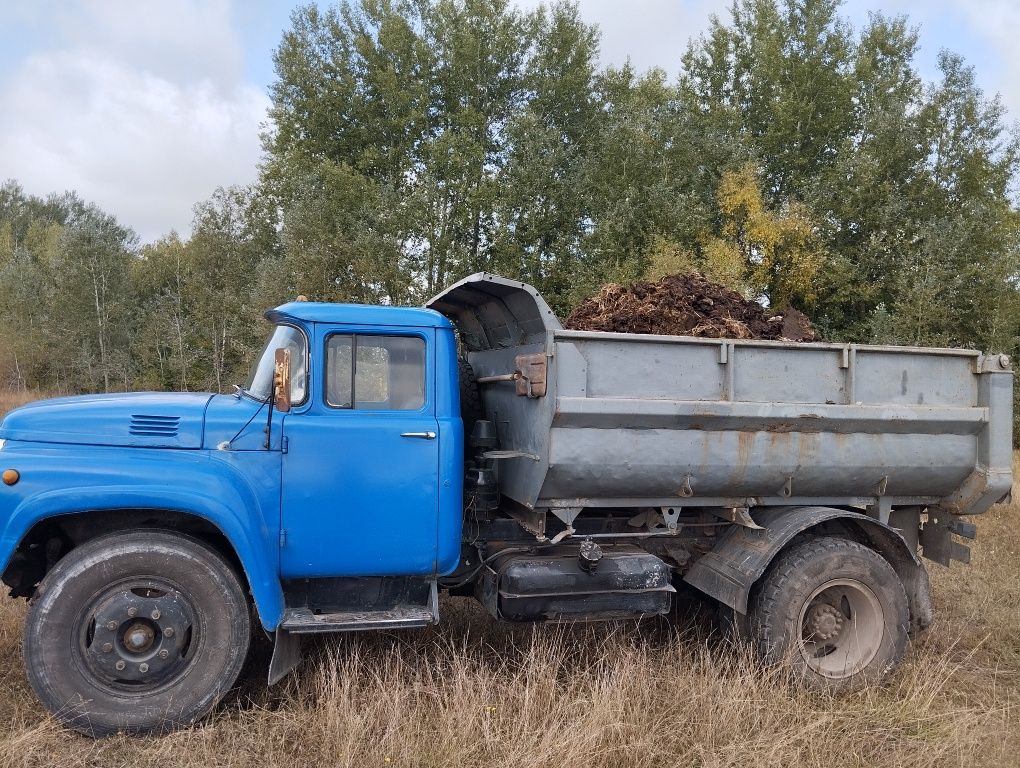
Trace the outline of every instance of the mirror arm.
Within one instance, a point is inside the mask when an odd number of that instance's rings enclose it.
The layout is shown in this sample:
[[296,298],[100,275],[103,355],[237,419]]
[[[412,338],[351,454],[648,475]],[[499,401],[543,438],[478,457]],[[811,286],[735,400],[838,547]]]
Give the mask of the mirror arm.
[[274,402],[276,398],[276,394],[275,381],[274,383],[273,392],[269,398],[267,423],[265,429],[265,435],[264,450],[270,450],[271,446],[272,420],[273,418]]

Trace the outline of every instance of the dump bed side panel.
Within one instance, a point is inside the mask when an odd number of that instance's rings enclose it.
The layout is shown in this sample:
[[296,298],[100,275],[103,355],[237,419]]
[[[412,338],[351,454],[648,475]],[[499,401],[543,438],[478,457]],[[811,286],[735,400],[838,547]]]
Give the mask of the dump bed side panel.
[[544,397],[522,397],[510,381],[492,381],[481,387],[486,417],[495,422],[501,449],[514,454],[499,460],[499,484],[504,495],[528,507],[648,506],[793,504],[868,505],[932,504],[959,514],[982,512],[1009,492],[1011,484],[1012,373],[1007,358],[969,350],[771,342],[565,331],[531,285],[478,273],[449,288],[428,304],[456,322],[467,355],[480,377],[512,374],[518,354],[536,352],[548,355],[548,388]]
[[557,371],[557,404],[550,443],[549,474],[536,502],[539,506],[636,505],[641,499],[650,504],[737,503],[787,503],[808,498],[864,504],[886,495],[895,503],[955,503],[957,511],[981,511],[1008,491],[1010,463],[1008,432],[1012,375],[998,361],[974,351],[719,340],[563,331],[555,333],[554,357]]

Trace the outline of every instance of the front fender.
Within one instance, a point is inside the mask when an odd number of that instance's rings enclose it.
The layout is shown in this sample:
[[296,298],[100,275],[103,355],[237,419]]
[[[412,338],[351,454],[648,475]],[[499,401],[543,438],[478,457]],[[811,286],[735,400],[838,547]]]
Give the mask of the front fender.
[[774,558],[794,537],[810,528],[831,520],[848,520],[861,528],[877,550],[890,559],[901,577],[904,563],[920,567],[917,557],[897,530],[861,513],[828,507],[809,506],[805,507],[772,507],[755,510],[754,517],[761,530],[733,525],[723,534],[713,549],[695,562],[685,575],[683,580],[741,614],[746,614],[751,587],[764,573]]
[[14,450],[3,450],[2,465],[17,468],[22,477],[17,485],[0,490],[0,570],[5,569],[19,543],[33,526],[46,518],[89,511],[136,509],[166,510],[197,516],[217,527],[231,544],[243,568],[263,626],[272,631],[283,616],[283,596],[278,574],[279,500],[279,453],[266,451],[240,452],[105,448],[91,446],[50,448],[23,445]]

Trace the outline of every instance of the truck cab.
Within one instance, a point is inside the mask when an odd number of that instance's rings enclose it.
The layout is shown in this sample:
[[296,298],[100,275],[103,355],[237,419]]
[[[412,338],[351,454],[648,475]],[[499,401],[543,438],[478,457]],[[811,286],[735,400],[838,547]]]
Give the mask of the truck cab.
[[[32,619],[41,633],[66,635],[59,651],[43,642],[26,644],[30,678],[43,700],[72,724],[94,733],[164,727],[188,721],[230,687],[247,649],[247,616],[227,616],[237,625],[232,655],[203,660],[199,634],[203,611],[224,612],[184,584],[138,568],[113,584],[91,583],[94,573],[65,575],[62,567],[96,547],[101,559],[146,558],[163,539],[175,557],[203,563],[197,571],[235,597],[233,608],[252,602],[263,630],[285,638],[272,675],[277,679],[297,662],[297,644],[284,627],[299,632],[424,626],[438,620],[437,579],[457,568],[460,556],[464,465],[454,326],[433,310],[294,301],[267,312],[268,339],[247,381],[232,394],[134,393],[58,398],[30,404],[7,415],[0,426],[0,463],[11,481],[0,487],[0,570],[13,595],[32,597],[45,591],[44,578],[67,580],[72,588],[99,589],[71,618],[36,601]],[[151,714],[128,713],[119,702],[126,692],[160,702],[178,715],[153,726]],[[200,687],[174,685],[194,663],[223,666]],[[67,679],[52,658],[73,647],[79,673]],[[289,364],[285,393],[278,390],[276,357],[283,351]],[[90,705],[74,710],[66,705],[83,686],[92,691]],[[140,551],[118,552],[133,542]]]
[[280,415],[277,436],[280,459],[279,573],[283,580],[356,576],[442,576],[457,567],[462,516],[463,434],[456,374],[456,349],[453,326],[446,318],[431,310],[293,302],[266,314],[276,327],[255,367],[250,385],[239,392],[240,399],[263,403],[271,394],[274,350],[290,349],[290,411]]

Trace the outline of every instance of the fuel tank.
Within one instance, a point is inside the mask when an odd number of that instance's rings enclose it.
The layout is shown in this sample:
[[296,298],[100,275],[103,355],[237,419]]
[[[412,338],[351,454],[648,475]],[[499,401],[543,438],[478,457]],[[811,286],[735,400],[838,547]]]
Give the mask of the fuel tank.
[[666,562],[639,548],[627,546],[606,547],[605,552],[589,541],[578,545],[565,545],[531,553],[505,555],[487,566],[476,583],[477,596],[495,618],[511,621],[548,621],[630,619],[668,613],[675,588],[671,584],[671,569]]

